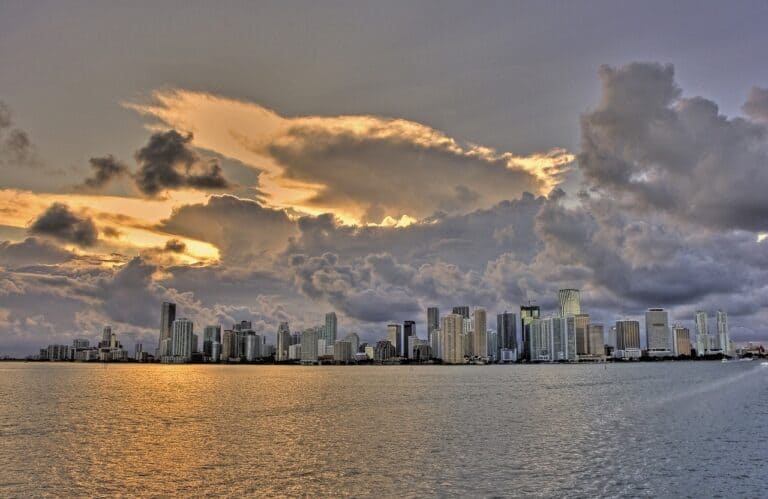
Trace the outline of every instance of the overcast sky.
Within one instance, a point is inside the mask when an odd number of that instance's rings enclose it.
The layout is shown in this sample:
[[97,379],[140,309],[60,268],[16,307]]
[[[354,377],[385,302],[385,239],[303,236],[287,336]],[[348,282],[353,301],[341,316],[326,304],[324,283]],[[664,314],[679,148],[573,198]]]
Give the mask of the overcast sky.
[[296,331],[318,322],[324,311],[337,310],[342,333],[357,331],[366,341],[381,338],[388,321],[418,320],[423,338],[426,306],[484,305],[492,316],[533,299],[551,313],[559,287],[580,287],[584,309],[608,325],[620,317],[640,317],[647,306],[670,308],[672,319],[690,325],[696,309],[728,311],[734,339],[768,341],[768,240],[768,82],[767,2],[283,2],[133,2],[129,3],[0,1],[0,354],[27,354],[50,342],[97,336],[103,324],[155,345],[161,300],[173,300],[198,326],[249,319],[271,335],[283,319]]

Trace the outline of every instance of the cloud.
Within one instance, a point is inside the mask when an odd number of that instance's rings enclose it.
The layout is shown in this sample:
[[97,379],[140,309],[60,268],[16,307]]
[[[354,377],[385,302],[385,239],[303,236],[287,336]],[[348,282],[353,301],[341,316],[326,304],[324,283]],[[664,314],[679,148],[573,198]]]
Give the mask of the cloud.
[[151,196],[156,196],[163,190],[169,188],[175,189],[188,187],[202,189],[224,189],[230,185],[223,176],[221,167],[214,158],[203,158],[189,145],[192,139],[192,134],[183,135],[175,130],[170,130],[153,134],[146,145],[138,151],[135,156],[139,166],[135,179],[137,187],[145,194]]
[[54,203],[30,225],[29,230],[32,234],[49,236],[62,241],[72,243],[80,246],[87,247],[95,245],[98,237],[98,230],[90,217],[78,215],[71,211],[68,206],[62,203]]
[[89,160],[89,164],[94,171],[93,176],[88,178],[83,182],[83,186],[87,188],[96,189],[103,187],[110,183],[113,179],[121,177],[129,173],[129,169],[127,165],[119,161],[111,155],[100,157],[94,157]]
[[287,118],[259,105],[207,94],[179,90],[155,93],[155,104],[128,106],[140,112],[160,119],[165,125],[194,132],[196,145],[239,160],[261,170],[260,184],[270,205],[294,209],[315,215],[328,211],[349,223],[379,223],[388,216],[398,221],[404,216],[420,219],[438,212],[463,213],[492,206],[501,200],[519,197],[524,191],[547,194],[559,181],[573,159],[572,155],[560,148],[525,156],[499,151],[476,144],[462,144],[440,131],[413,121],[366,115],[326,117],[312,116]]
[[768,122],[768,88],[764,88],[754,86],[751,90],[748,98],[742,108],[747,115],[758,121]]
[[164,247],[165,250],[175,253],[183,253],[186,249],[186,244],[178,239],[169,239],[166,243]]
[[[600,105],[581,119],[582,147],[578,160],[580,169],[592,190],[615,199],[628,209],[643,213],[663,212],[693,224],[725,229],[738,228],[756,231],[768,229],[768,199],[764,194],[768,188],[768,130],[764,124],[742,118],[728,118],[720,114],[716,103],[700,97],[685,98],[675,82],[673,66],[653,63],[633,63],[618,68],[603,66],[600,71],[602,94]],[[753,91],[747,109],[759,116],[761,91]]]
[[33,237],[29,237],[20,242],[4,241],[0,242],[0,265],[7,267],[14,267],[33,264],[37,264],[50,265],[64,263],[75,257],[72,253],[47,241]]
[[9,165],[32,165],[37,164],[35,149],[27,133],[23,130],[13,126],[12,114],[9,108],[4,102],[0,100],[0,166]]

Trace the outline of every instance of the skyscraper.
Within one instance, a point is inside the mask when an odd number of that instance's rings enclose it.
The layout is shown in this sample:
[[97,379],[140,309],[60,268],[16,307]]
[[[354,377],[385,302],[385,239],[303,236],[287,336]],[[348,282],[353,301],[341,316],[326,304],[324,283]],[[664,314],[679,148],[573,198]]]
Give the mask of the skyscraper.
[[289,360],[289,348],[292,342],[290,330],[288,322],[280,322],[276,335],[276,361],[285,361]]
[[599,357],[604,356],[605,352],[604,332],[604,328],[602,324],[590,323],[588,326],[588,355],[592,357]]
[[661,308],[649,308],[645,314],[645,330],[648,355],[653,356],[671,356],[673,345],[671,330],[669,324],[669,319],[668,312]]
[[727,313],[719,309],[716,314],[716,320],[718,339],[718,346],[721,352],[726,355],[730,355],[730,339],[728,323]]
[[442,359],[444,363],[451,364],[460,364],[464,362],[463,331],[464,317],[460,314],[449,314],[441,319],[441,337],[442,343],[441,347]]
[[676,355],[691,356],[691,346],[689,329],[684,327],[681,325],[675,325],[672,329],[675,348],[674,353]]
[[[590,318],[588,314],[582,314],[580,313],[573,315],[576,338],[577,355],[584,356],[589,355],[589,346],[588,327],[590,323]],[[566,317],[568,316],[561,315],[561,317]]]
[[403,351],[401,355],[410,358],[412,353],[409,350],[409,338],[413,336],[413,337],[417,337],[416,332],[416,325],[415,321],[407,320],[409,321],[404,321],[403,328],[403,341],[402,339]]
[[640,334],[639,321],[627,319],[616,321],[616,350],[621,351],[625,351],[630,350],[639,352],[640,348]]
[[436,307],[429,307],[427,310],[427,338],[431,345],[432,339],[432,333],[440,327],[439,321],[440,321],[439,313],[439,309]]
[[707,313],[703,311],[697,311],[695,317],[697,356],[703,356],[710,353],[711,343],[708,330],[708,320]]
[[221,342],[221,325],[209,325],[204,328],[203,350],[203,354],[204,358],[211,360],[213,356],[213,344],[216,342]]
[[158,355],[160,356],[171,355],[171,342],[172,326],[176,316],[176,304],[169,302],[163,302],[161,308],[161,319],[158,343]]
[[567,289],[560,289],[558,293],[559,309],[559,314],[562,318],[570,315],[577,315],[581,313],[580,300],[580,293],[578,289],[565,288]]
[[463,318],[466,319],[470,318],[470,307],[468,306],[455,306],[452,310],[453,314],[457,314],[462,315]]
[[533,318],[540,318],[540,310],[539,306],[531,305],[526,306],[521,306],[520,309],[522,344],[522,359],[531,360],[530,324]]
[[506,311],[500,314],[497,314],[497,347],[496,360],[501,359],[500,352],[502,349],[513,350],[517,350],[516,318],[516,314],[507,312]]
[[318,342],[320,334],[320,328],[309,328],[302,333],[301,348],[301,359],[302,363],[315,363],[318,359]]
[[192,353],[197,349],[193,346],[194,338],[194,326],[191,320],[184,318],[175,319],[172,325],[171,356],[178,362],[189,362],[192,357]]
[[486,310],[480,307],[476,307],[473,312],[472,348],[472,355],[479,358],[488,358],[487,343],[487,317]]
[[392,345],[395,349],[396,355],[402,356],[404,351],[404,347],[402,343],[402,329],[400,324],[393,324],[395,323],[387,325],[387,339]]
[[325,324],[323,332],[323,337],[326,341],[326,346],[333,346],[337,338],[337,317],[335,312],[330,312],[325,314]]

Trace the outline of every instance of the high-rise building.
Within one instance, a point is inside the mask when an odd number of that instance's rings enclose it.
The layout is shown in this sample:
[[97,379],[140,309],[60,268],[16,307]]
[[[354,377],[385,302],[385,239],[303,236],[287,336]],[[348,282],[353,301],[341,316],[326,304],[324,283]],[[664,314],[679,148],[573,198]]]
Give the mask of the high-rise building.
[[400,324],[393,324],[395,323],[387,325],[387,340],[395,347],[396,355],[402,356],[404,351],[404,347],[402,343],[402,328]]
[[381,362],[389,360],[392,358],[397,356],[396,347],[388,340],[382,340],[378,341],[373,349],[373,359],[378,362]]
[[667,311],[661,308],[649,308],[645,314],[645,329],[647,350],[649,356],[672,356],[673,343],[671,331],[669,324],[669,316]]
[[192,353],[197,349],[193,346],[194,338],[194,329],[192,320],[184,318],[175,319],[172,325],[171,356],[174,357],[173,361],[178,362],[189,362],[192,357]]
[[578,289],[560,289],[558,293],[559,309],[559,313],[560,317],[565,317],[571,315],[577,315],[581,314],[580,293]]
[[616,351],[625,351],[629,350],[634,351],[640,351],[640,332],[639,321],[627,319],[616,321]]
[[465,319],[469,319],[470,317],[470,307],[468,306],[456,306],[452,308],[452,313],[461,315]]
[[706,311],[697,311],[695,317],[697,356],[703,356],[710,353],[711,345],[708,328],[708,319]]
[[472,349],[472,356],[483,359],[488,357],[487,344],[487,317],[486,310],[480,307],[476,307],[473,312]]
[[530,324],[533,318],[540,318],[540,306],[530,305],[520,307],[521,330],[522,340],[522,358],[526,360],[531,360]]
[[427,338],[431,345],[432,343],[432,333],[440,327],[439,320],[440,322],[439,308],[435,307],[428,307],[427,310]]
[[497,314],[497,339],[496,360],[498,361],[501,357],[500,350],[504,349],[511,350],[517,350],[516,314],[507,312],[506,311],[500,314]]
[[352,353],[353,355],[359,352],[360,344],[360,340],[359,335],[355,332],[351,332],[344,337],[344,341],[349,341],[351,345],[352,349]]
[[204,327],[203,344],[203,357],[207,360],[211,360],[213,356],[213,344],[216,342],[221,342],[221,325],[209,325]]
[[675,348],[674,355],[691,356],[691,345],[689,329],[684,327],[681,325],[675,325],[672,329]]
[[288,322],[280,322],[276,335],[276,361],[285,361],[289,360],[289,348],[292,343],[292,339]]
[[498,332],[491,329],[488,329],[486,333],[486,347],[487,355],[489,362],[497,362],[499,358],[499,354],[500,350],[498,342]]
[[109,347],[111,342],[112,334],[112,330],[111,326],[105,326],[102,330],[102,338],[99,347],[102,348]]
[[238,341],[237,332],[233,330],[224,330],[222,340],[220,359],[226,362],[237,360],[239,360],[240,355],[238,349]]
[[410,358],[410,352],[408,351],[409,341],[409,337],[417,337],[416,330],[416,325],[415,321],[407,320],[409,321],[404,321],[403,328],[403,338],[402,342],[403,348],[402,356]]
[[309,328],[302,333],[301,350],[301,361],[304,363],[315,363],[318,359],[318,342],[320,334],[320,328]]
[[161,308],[161,319],[158,343],[158,354],[160,357],[170,355],[172,327],[174,321],[176,317],[176,304],[169,302],[163,302]]
[[[577,355],[582,356],[589,356],[589,344],[588,327],[590,323],[590,318],[588,314],[582,314],[581,313],[573,315],[576,338]],[[567,316],[561,315],[561,317],[569,317]]]
[[337,337],[337,316],[335,312],[330,312],[325,314],[325,325],[323,331],[323,337],[326,341],[326,346],[333,346],[336,341]]
[[605,354],[604,331],[603,324],[591,323],[588,326],[588,355],[591,357],[601,357]]
[[338,340],[334,345],[334,352],[333,354],[335,363],[350,363],[353,359],[353,353],[352,346],[351,342],[344,340]]
[[726,355],[730,355],[730,337],[728,323],[727,313],[719,309],[716,314],[716,322],[718,338],[718,345],[720,352]]
[[442,333],[439,327],[438,329],[433,329],[430,341],[430,344],[433,358],[442,359],[442,344],[443,346]]
[[442,342],[441,349],[443,363],[450,364],[460,364],[464,362],[464,336],[463,332],[464,318],[461,314],[449,314],[441,319],[441,338]]

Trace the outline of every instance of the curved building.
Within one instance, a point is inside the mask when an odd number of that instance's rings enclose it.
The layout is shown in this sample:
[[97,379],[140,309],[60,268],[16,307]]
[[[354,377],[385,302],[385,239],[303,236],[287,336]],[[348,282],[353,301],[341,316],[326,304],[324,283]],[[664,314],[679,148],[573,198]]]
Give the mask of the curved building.
[[558,293],[559,309],[559,313],[560,317],[566,317],[572,315],[577,315],[581,314],[580,299],[580,293],[578,289],[566,288],[568,289],[560,289]]

